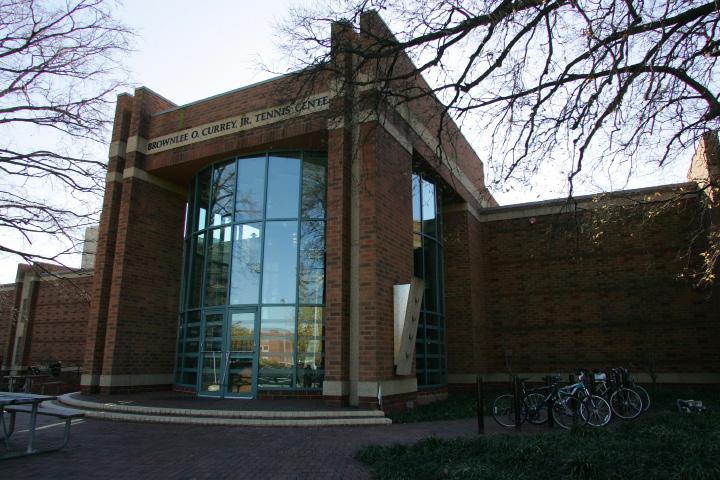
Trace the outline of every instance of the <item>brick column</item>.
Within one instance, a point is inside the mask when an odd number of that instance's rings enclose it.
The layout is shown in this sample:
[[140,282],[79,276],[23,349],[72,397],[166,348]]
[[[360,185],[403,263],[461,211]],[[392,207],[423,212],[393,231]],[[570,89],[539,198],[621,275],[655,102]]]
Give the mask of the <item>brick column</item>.
[[122,179],[134,97],[129,95],[119,95],[117,103],[109,159],[102,213],[99,227],[94,265],[94,273],[92,289],[92,296],[89,309],[81,386],[83,393],[98,392],[104,350],[110,289],[112,281],[119,211],[122,193]]
[[157,177],[145,171],[145,158],[138,148],[147,137],[146,124],[151,113],[172,107],[171,103],[146,89],[138,89],[133,96],[117,104],[123,118],[116,118],[115,129],[121,131],[123,163],[116,159],[111,161],[104,207],[99,233],[93,294],[91,305],[86,353],[86,370],[82,383],[84,391],[99,391],[103,393],[131,390],[166,388],[172,384],[182,259],[183,225],[186,188]]
[[392,137],[380,122],[368,122],[361,125],[360,134],[362,149],[362,168],[359,180],[360,204],[360,251],[359,274],[360,289],[359,342],[360,367],[359,382],[359,402],[361,406],[376,406],[379,388],[383,397],[383,407],[387,409],[404,408],[404,402],[415,400],[417,388],[415,375],[395,376],[394,353],[394,284],[409,284],[413,275],[413,235],[412,212],[412,155],[402,144]]

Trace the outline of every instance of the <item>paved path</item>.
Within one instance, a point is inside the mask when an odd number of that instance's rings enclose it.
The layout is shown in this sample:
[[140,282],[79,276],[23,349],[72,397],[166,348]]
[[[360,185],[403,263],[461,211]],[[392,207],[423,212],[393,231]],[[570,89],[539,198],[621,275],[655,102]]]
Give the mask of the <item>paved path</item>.
[[[0,476],[3,480],[18,479],[193,479],[365,479],[370,477],[366,468],[353,458],[353,453],[363,446],[377,444],[411,443],[430,436],[449,438],[477,436],[475,419],[464,420],[371,427],[281,428],[251,428],[148,424],[84,420],[73,426],[70,445],[61,451],[0,462]],[[59,441],[62,434],[62,426],[50,426],[58,421],[45,417],[41,421],[43,428],[37,435],[38,442]],[[18,416],[18,432],[12,437],[16,446],[26,441],[24,416]],[[488,419],[487,427],[488,433],[508,432]]]

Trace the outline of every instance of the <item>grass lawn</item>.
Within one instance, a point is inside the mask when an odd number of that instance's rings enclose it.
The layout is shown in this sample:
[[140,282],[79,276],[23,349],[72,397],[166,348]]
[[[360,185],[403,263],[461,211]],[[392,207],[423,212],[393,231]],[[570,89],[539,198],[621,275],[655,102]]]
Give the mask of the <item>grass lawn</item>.
[[571,479],[720,479],[720,415],[717,411],[691,416],[665,411],[644,416],[632,422],[616,423],[612,428],[596,429],[584,428],[569,432],[546,433],[534,435],[495,435],[479,437],[475,440],[442,440],[431,438],[410,446],[369,447],[358,452],[357,458],[370,467],[375,477],[381,479]]

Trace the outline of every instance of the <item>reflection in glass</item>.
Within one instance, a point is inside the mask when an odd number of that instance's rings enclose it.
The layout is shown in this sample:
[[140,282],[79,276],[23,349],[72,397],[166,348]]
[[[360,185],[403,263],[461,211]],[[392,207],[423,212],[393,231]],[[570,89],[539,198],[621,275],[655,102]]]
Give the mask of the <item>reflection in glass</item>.
[[324,301],[324,287],[325,241],[324,225],[324,221],[304,221],[301,226],[301,237],[299,267],[299,303],[304,304],[322,304]]
[[421,228],[421,222],[422,218],[421,213],[420,176],[413,174],[412,177],[412,201],[413,223],[413,228],[415,232],[420,232]]
[[435,191],[435,185],[424,179],[422,179],[422,206],[423,234],[435,237],[436,233],[436,215],[435,200],[436,196]]
[[188,283],[189,286],[188,305],[191,308],[199,307],[201,300],[202,284],[204,273],[205,247],[205,234],[201,233],[193,237],[190,254],[192,258],[191,263],[190,279]]
[[235,312],[231,314],[230,337],[230,351],[241,352],[254,352],[254,347],[253,349],[255,326],[255,312]]
[[266,158],[263,156],[254,158],[245,158],[238,160],[237,188],[235,206],[236,210],[235,215],[237,221],[253,220],[257,220],[262,218],[264,198],[265,182],[265,168]]
[[220,384],[222,380],[221,365],[222,367],[222,352],[218,351],[214,351],[203,355],[203,365],[201,375],[201,392],[205,393],[218,394],[220,391]]
[[324,309],[320,307],[300,307],[298,315],[297,348],[297,357],[296,388],[321,388],[324,374]]
[[444,364],[445,350],[442,299],[443,295],[442,272],[442,253],[439,211],[439,193],[435,184],[417,174],[413,174],[412,188],[413,204],[413,215],[415,234],[413,240],[414,264],[414,274],[424,280],[426,288],[423,297],[422,312],[418,326],[416,349],[416,371],[419,386],[443,385],[447,381]]
[[247,395],[252,393],[252,358],[238,356],[230,354],[228,361],[228,379],[227,384],[228,392],[238,394],[245,394]]
[[184,230],[186,239],[192,233],[193,229],[193,225],[192,221],[195,210],[195,181],[190,183],[188,191],[188,202],[186,203],[186,207],[184,225]]
[[231,252],[231,247],[232,227],[229,226],[215,229],[210,231],[207,259],[207,277],[205,287],[205,306],[225,305],[227,298],[228,277]]
[[211,226],[216,226],[232,222],[233,206],[233,198],[235,187],[235,161],[215,166],[213,170],[213,179],[211,205]]
[[268,174],[268,186],[266,218],[298,218],[298,209],[300,181],[300,161],[296,158],[291,158],[271,156],[269,159]]
[[196,230],[201,230],[206,228],[207,216],[207,212],[210,196],[210,170],[209,168],[202,171],[198,176],[198,189],[197,205]]
[[[195,387],[208,394],[237,393],[253,394],[253,371],[259,376],[259,388],[321,388],[324,371],[324,324],[325,236],[327,157],[326,153],[294,152],[234,159],[203,169],[190,186],[187,209],[182,311],[187,323],[180,322],[178,330],[176,382]],[[242,322],[245,308],[241,306],[259,307],[260,315],[251,314]],[[246,362],[257,351],[257,365]],[[211,353],[222,355],[221,367]]]
[[260,350],[260,361],[258,377],[258,386],[267,388],[284,387],[292,387],[292,372],[294,348],[295,320],[295,307],[263,307],[261,315]]
[[311,337],[320,338],[324,337],[324,307],[300,307],[298,314],[298,337]]
[[233,248],[231,281],[230,304],[254,304],[258,302],[260,285],[262,240],[261,223],[236,225]]
[[422,237],[418,234],[413,234],[413,248],[414,270],[414,275],[420,278],[425,278],[424,273],[423,260],[422,241]]
[[294,303],[296,298],[297,264],[297,221],[286,221],[284,222],[266,222],[263,271],[262,298],[263,303],[289,304]]
[[426,311],[435,312],[437,304],[436,302],[437,288],[438,287],[436,279],[438,278],[437,265],[437,242],[426,237],[423,238],[424,272],[425,278],[433,280],[425,283],[426,288],[424,294],[424,308]]
[[325,156],[318,156],[306,155],[303,165],[302,180],[302,190],[301,213],[301,218],[323,219],[325,215],[326,169],[326,160]]

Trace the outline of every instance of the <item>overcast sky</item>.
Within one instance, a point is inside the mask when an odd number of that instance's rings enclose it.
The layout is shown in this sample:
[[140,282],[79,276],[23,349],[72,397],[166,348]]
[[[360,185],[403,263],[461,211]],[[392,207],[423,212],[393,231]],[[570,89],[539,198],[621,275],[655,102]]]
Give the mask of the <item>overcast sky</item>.
[[[147,87],[179,105],[185,104],[275,76],[261,68],[261,60],[281,71],[285,65],[277,47],[275,24],[283,17],[293,0],[271,0],[263,2],[228,0],[154,0],[125,0],[117,13],[119,18],[136,30],[135,52],[128,57],[127,64],[132,73],[133,83]],[[667,169],[659,172],[652,170],[637,175],[628,183],[616,172],[604,175],[576,190],[577,195],[595,191],[638,187],[679,182],[684,181],[690,158],[676,162]],[[565,191],[564,177],[546,167],[536,176],[534,184],[529,186],[512,185],[506,191],[494,190],[494,195],[501,205],[561,197]],[[14,281],[18,259],[8,256],[0,256],[0,284]],[[481,140],[469,138],[483,158]],[[79,266],[80,261],[79,257],[66,261],[70,266]],[[108,155],[103,149],[98,155]]]

